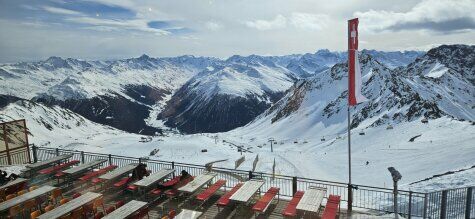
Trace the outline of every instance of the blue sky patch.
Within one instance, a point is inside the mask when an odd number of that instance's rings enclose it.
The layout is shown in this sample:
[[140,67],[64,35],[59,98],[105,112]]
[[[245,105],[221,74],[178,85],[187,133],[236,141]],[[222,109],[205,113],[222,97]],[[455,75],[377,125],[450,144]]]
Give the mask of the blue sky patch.
[[165,29],[168,31],[173,34],[180,35],[193,33],[195,31],[189,28],[174,28],[172,29]]
[[170,22],[162,21],[152,21],[147,23],[148,27],[156,29],[164,29],[169,28],[171,27],[171,23]]

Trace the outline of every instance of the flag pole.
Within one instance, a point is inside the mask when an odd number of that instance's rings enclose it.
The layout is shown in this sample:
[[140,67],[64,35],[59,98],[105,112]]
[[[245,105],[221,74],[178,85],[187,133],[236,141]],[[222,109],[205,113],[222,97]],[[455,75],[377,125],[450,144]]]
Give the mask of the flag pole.
[[[350,51],[348,51],[348,97],[347,114],[347,118],[348,122],[347,126],[348,138],[348,177],[348,210],[348,214],[351,214],[352,208],[353,197],[352,192],[352,184],[351,175],[352,177],[351,168],[351,129],[350,124],[351,126],[350,107],[350,86],[351,88],[350,81]],[[351,44],[350,46],[351,32],[350,21],[348,21],[348,49],[350,50]]]
[[352,209],[353,197],[352,193],[353,191],[351,166],[351,107],[356,105],[367,100],[368,99],[361,94],[362,81],[361,76],[361,69],[359,64],[358,55],[358,18],[355,18],[348,21],[348,108],[347,110],[348,116],[348,169],[349,176],[348,177],[348,213],[351,214]]
[[351,175],[352,177],[351,166],[351,126],[350,128],[351,122],[350,112],[350,108],[349,104],[347,109],[348,123],[348,166],[348,171],[349,176],[348,181],[348,213],[350,214],[352,210],[352,204],[353,200],[352,191],[352,182]]

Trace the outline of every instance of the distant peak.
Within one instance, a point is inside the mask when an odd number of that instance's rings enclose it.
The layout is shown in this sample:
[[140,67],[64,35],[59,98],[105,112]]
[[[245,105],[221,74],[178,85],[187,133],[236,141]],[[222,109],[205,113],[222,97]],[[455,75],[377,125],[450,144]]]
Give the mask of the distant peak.
[[455,44],[453,45],[442,45],[431,49],[426,53],[429,55],[445,55],[448,53],[452,53],[458,51],[462,51],[468,53],[473,52],[473,51],[475,48],[475,46],[463,45],[459,44]]
[[182,55],[177,58],[180,58],[186,59],[191,58],[195,58],[195,56],[193,55]]
[[375,49],[364,49],[362,50],[360,51],[362,52],[371,53],[375,53],[380,51],[376,51]]
[[321,49],[317,51],[316,54],[320,54],[331,53],[330,50],[326,49]]
[[56,56],[52,56],[50,57],[45,61],[48,62],[61,61],[65,61],[60,57]]
[[60,57],[54,56],[50,56],[46,61],[42,62],[40,62],[42,66],[48,69],[49,70],[53,70],[57,68],[72,68],[70,64],[69,64],[67,60],[63,59]]
[[144,54],[142,55],[137,59],[142,60],[147,60],[152,58],[148,56],[149,55]]
[[234,55],[230,57],[226,60],[228,61],[232,61],[239,60],[243,58],[243,56],[238,55]]
[[67,61],[84,61],[79,59],[73,58],[66,58]]

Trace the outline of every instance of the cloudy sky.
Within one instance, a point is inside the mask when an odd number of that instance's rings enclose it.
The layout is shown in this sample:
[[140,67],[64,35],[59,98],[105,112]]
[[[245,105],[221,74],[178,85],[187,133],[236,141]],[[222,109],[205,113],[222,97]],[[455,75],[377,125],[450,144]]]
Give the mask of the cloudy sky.
[[312,52],[324,48],[341,51],[346,49],[346,20],[355,17],[360,17],[360,46],[367,49],[388,50],[425,50],[441,44],[475,44],[475,0],[398,0],[392,1],[370,0],[174,0],[77,0],[73,1],[59,0],[0,0],[0,62],[9,62],[39,60],[53,55],[86,59],[112,59],[132,57],[147,54],[153,56],[174,56],[187,54],[225,58],[234,54],[249,55],[249,54],[276,55]]

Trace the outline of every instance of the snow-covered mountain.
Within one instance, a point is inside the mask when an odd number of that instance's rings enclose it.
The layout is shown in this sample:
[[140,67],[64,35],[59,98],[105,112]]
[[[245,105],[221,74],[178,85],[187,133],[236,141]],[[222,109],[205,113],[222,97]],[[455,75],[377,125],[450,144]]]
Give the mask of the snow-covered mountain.
[[310,77],[315,74],[321,72],[330,68],[335,64],[344,62],[347,58],[347,53],[341,52],[331,52],[325,49],[326,50],[320,50],[313,54],[309,53],[302,55],[298,60],[294,60],[289,63],[286,67],[300,76],[300,77],[305,78]]
[[362,53],[365,53],[370,55],[390,69],[394,69],[398,67],[404,67],[416,60],[418,58],[425,54],[425,52],[417,51],[387,51],[367,50],[362,50]]
[[437,108],[443,114],[458,119],[471,121],[475,121],[475,46],[453,45],[445,45],[429,51],[423,57],[419,58],[405,69],[397,69],[395,73],[405,75],[405,81],[408,86],[419,94],[421,99]]
[[294,79],[292,73],[286,69],[266,60],[258,58],[250,59],[245,62],[234,60],[231,64],[216,66],[212,69],[201,72],[190,80],[179,90],[172,97],[163,111],[158,118],[166,120],[165,124],[173,127],[177,127],[181,130],[189,133],[204,132],[212,132],[227,131],[246,124],[268,108],[271,104],[279,99],[282,95],[293,83]]
[[[204,71],[194,77],[175,94],[158,118],[166,121],[166,125],[178,128],[188,133],[205,132],[218,132],[227,131],[246,124],[269,107],[273,103],[281,97],[283,93],[297,80],[310,77],[328,69],[336,64],[345,62],[346,53],[334,52],[327,50],[320,50],[313,54],[305,54],[298,57],[294,56],[283,56],[280,60],[275,57],[255,56],[232,56],[219,66]],[[392,58],[381,59],[385,61],[391,60],[395,56],[387,55]],[[400,63],[405,63],[411,58],[407,58],[400,61]],[[377,57],[381,57],[381,52]]]
[[69,109],[83,116],[92,121],[112,126],[130,132],[152,134],[160,130],[148,125],[145,120],[150,116],[150,112],[157,108],[161,108],[169,96],[195,74],[218,61],[219,59],[188,56],[169,58],[152,58],[143,54],[141,57],[114,61],[85,61],[68,58],[51,57],[44,61],[29,63],[8,64],[0,65],[0,82],[1,94],[8,95],[43,103],[51,106],[56,105]]
[[[309,53],[303,55],[298,59],[292,59],[286,67],[302,78],[307,78],[324,71],[330,68],[338,63],[342,63],[346,62],[347,58],[347,52],[333,52],[326,49],[322,49],[313,54]],[[391,52],[385,52],[373,50],[362,50],[361,53],[371,55],[374,59],[383,64],[388,68],[393,69],[397,67],[404,67],[413,62],[417,58],[423,55],[425,52],[415,51],[409,51],[401,52],[397,51]]]
[[70,58],[64,59],[57,57],[51,57],[44,61],[30,63],[6,64],[0,65],[0,70],[2,77],[0,85],[2,88],[2,94],[13,94],[15,96],[27,99],[32,99],[36,97],[49,96],[59,100],[89,98],[114,93],[126,96],[126,92],[125,85],[145,85],[159,89],[171,91],[178,88],[188,80],[193,75],[218,61],[217,59],[188,56],[189,57],[164,58],[160,59],[152,58],[146,55],[142,55],[141,57],[114,61],[84,61]]
[[[407,66],[390,69],[366,52],[360,56],[363,79],[363,93],[369,100],[351,109],[352,126],[352,151],[355,182],[387,187],[391,181],[386,168],[393,165],[403,174],[403,184],[409,188],[408,184],[436,175],[473,166],[475,122],[475,85],[473,78],[475,74],[474,63],[475,46],[453,45],[434,48]],[[287,174],[341,181],[346,181],[347,172],[347,65],[337,64],[330,69],[295,83],[284,97],[247,125],[219,135],[249,147],[267,148],[266,150],[252,149],[260,151],[259,156],[268,156],[270,161],[266,164],[267,171],[272,171],[273,158]],[[268,138],[275,138],[274,153],[269,152]],[[422,123],[423,118],[428,118],[428,124]],[[439,182],[435,176],[432,182]],[[456,182],[462,184],[464,179]]]
[[[28,63],[0,64],[0,94],[30,100],[52,106],[60,106],[73,111],[92,121],[111,126],[130,132],[149,134],[159,133],[162,123],[158,118],[166,120],[166,124],[186,132],[225,131],[241,126],[252,120],[280,98],[285,91],[297,80],[312,76],[331,67],[335,64],[346,61],[346,53],[320,50],[313,54],[277,56],[240,56],[236,55],[224,60],[206,57],[183,56],[166,58],[154,58],[144,55],[136,58],[108,61],[86,61],[69,58],[51,57],[44,61]],[[391,60],[400,65],[405,65],[414,57],[402,53],[398,56],[383,52],[372,51],[383,61]]]
[[2,113],[0,115],[0,121],[10,121],[20,119],[24,119],[27,121],[27,125],[29,136],[29,140],[39,146],[65,147],[70,144],[72,145],[79,144],[85,140],[95,136],[115,136],[126,135],[128,132],[121,131],[108,126],[95,123],[67,109],[57,106],[50,107],[46,105],[26,100],[17,100],[2,109]]
[[[363,93],[369,100],[352,109],[352,127],[362,129],[375,126],[390,125],[427,118],[431,119],[446,116],[460,120],[475,121],[475,85],[473,80],[474,70],[473,55],[475,51],[475,46],[453,45],[455,46],[442,46],[431,50],[425,55],[417,59],[407,67],[401,67],[391,70],[367,53],[361,53],[360,62],[362,67],[363,85]],[[284,133],[290,131],[282,127],[293,127],[292,132],[299,133],[301,137],[310,136],[317,130],[322,135],[335,135],[343,133],[346,129],[347,111],[347,64],[337,64],[330,69],[314,76],[297,82],[283,98],[252,122],[246,126],[253,130],[265,127],[265,131],[270,135],[274,133]]]

